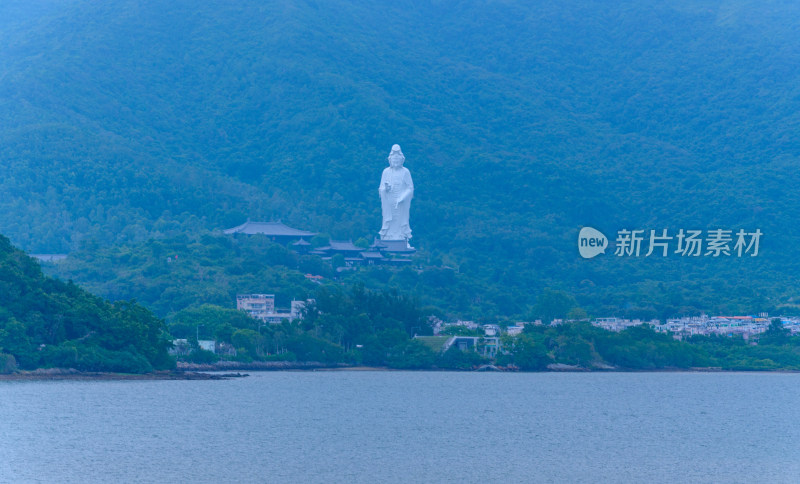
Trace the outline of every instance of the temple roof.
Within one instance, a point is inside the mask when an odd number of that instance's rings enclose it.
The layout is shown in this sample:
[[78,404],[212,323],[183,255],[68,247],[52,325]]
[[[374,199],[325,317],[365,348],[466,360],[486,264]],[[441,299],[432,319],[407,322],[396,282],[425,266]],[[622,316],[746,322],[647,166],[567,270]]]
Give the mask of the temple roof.
[[269,236],[300,237],[308,237],[316,235],[316,233],[293,228],[279,222],[252,222],[248,220],[244,224],[222,231],[226,234],[232,234],[241,233],[250,235],[257,234],[261,234]]
[[310,246],[311,244],[303,239],[299,239],[298,241],[292,243],[292,245],[301,246]]
[[409,253],[414,252],[417,250],[409,246],[407,240],[381,240],[376,238],[372,244],[371,249],[382,250],[386,252],[396,252]]
[[317,250],[324,251],[337,251],[356,252],[360,252],[364,250],[364,248],[358,247],[353,244],[351,240],[345,241],[339,241],[331,240],[328,246],[318,248]]
[[360,253],[361,257],[365,259],[382,259],[383,255],[379,252],[373,251],[365,251]]

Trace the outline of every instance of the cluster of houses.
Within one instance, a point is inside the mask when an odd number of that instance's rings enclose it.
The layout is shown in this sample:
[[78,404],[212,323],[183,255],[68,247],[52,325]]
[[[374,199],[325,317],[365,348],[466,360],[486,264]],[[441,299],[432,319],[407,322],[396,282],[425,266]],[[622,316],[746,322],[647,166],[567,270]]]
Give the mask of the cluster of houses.
[[317,233],[293,228],[279,222],[253,222],[249,220],[243,224],[226,230],[223,233],[230,235],[263,235],[275,242],[283,244],[298,254],[307,254],[319,256],[324,260],[331,260],[338,255],[342,256],[344,265],[336,269],[340,272],[355,269],[360,266],[384,264],[385,265],[406,265],[412,262],[411,256],[417,251],[404,240],[381,240],[377,238],[367,247],[356,246],[351,240],[330,240],[327,245],[319,247],[312,247],[311,240]]
[[[592,321],[593,325],[612,331],[620,331],[630,327],[645,324],[651,324],[658,332],[671,333],[677,340],[696,335],[711,335],[740,336],[746,339],[764,332],[769,328],[772,319],[765,314],[757,316],[711,316],[703,315],[696,317],[688,317],[668,319],[664,322],[657,320],[647,321],[622,319],[613,317],[605,318],[598,318]],[[792,317],[780,317],[783,326],[793,334],[800,333],[800,318]]]
[[[646,321],[637,319],[631,320],[613,317],[597,318],[590,321],[592,325],[610,331],[619,332],[631,327],[647,324],[659,332],[672,334],[675,339],[683,339],[695,335],[708,335],[741,336],[746,340],[767,330],[773,320],[765,314],[757,316],[707,316],[676,318],[665,321],[655,320]],[[430,318],[435,333],[433,337],[417,337],[445,351],[454,346],[464,351],[471,350],[486,356],[494,357],[500,350],[500,334],[514,336],[521,334],[527,324],[542,325],[541,319],[531,322],[517,322],[512,325],[504,327],[494,324],[479,324],[473,321],[457,321],[448,323],[435,318]],[[780,317],[782,324],[793,335],[800,333],[800,317]],[[459,333],[451,328],[463,328],[470,336],[462,335],[445,336],[448,333]],[[563,324],[565,320],[557,319],[549,323],[553,325]]]
[[[655,320],[626,319],[614,317],[597,318],[590,320],[591,324],[605,330],[617,332],[633,327],[645,324],[651,325],[656,331],[664,333],[671,333],[677,340],[696,335],[709,335],[740,336],[746,339],[764,332],[769,328],[772,318],[763,313],[757,316],[712,316],[704,315],[693,317],[672,318],[665,321]],[[505,333],[513,336],[521,333],[527,324],[542,325],[541,319],[531,322],[517,322],[505,328],[492,324],[480,325],[472,321],[457,321],[453,323],[446,323],[434,318],[431,322],[434,326],[434,334],[439,334],[448,328],[459,327],[474,331],[482,331],[485,337],[492,337]],[[792,335],[800,334],[800,317],[780,317],[782,324]],[[554,325],[564,324],[565,320],[555,319],[549,324]]]
[[438,335],[452,328],[462,328],[466,330],[473,331],[483,332],[485,337],[496,337],[504,333],[514,336],[522,333],[526,324],[541,324],[541,320],[533,323],[527,322],[517,322],[512,325],[505,327],[495,324],[480,324],[473,321],[458,320],[454,322],[445,322],[435,317],[431,317],[430,322],[432,326],[434,335]]

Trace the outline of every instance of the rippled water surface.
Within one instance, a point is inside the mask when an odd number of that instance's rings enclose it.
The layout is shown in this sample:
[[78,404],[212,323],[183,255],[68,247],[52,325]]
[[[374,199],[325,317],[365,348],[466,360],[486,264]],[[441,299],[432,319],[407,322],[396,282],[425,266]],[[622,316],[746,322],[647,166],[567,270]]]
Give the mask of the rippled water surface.
[[564,373],[524,374],[344,371],[340,372],[266,372],[228,381],[114,381],[0,382],[0,482],[671,482],[800,482],[800,374],[712,373]]

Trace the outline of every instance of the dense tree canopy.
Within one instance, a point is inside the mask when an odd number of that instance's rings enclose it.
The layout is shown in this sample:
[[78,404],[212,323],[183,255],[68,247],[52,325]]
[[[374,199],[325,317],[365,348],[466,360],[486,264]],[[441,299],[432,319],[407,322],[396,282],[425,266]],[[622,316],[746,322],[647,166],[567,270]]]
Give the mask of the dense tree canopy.
[[167,355],[168,342],[164,329],[163,321],[155,317],[151,312],[135,302],[123,301],[112,303],[91,294],[70,282],[66,283],[44,276],[36,262],[12,246],[7,238],[0,236],[0,353],[10,354],[21,368],[30,369],[42,366],[57,366],[96,371],[104,370],[140,373],[170,367],[175,364]]

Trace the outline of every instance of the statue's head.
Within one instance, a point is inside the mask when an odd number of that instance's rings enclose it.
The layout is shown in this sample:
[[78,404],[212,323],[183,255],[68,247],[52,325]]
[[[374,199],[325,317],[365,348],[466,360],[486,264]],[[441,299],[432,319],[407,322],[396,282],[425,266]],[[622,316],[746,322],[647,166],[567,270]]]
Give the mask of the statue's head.
[[405,160],[404,156],[399,145],[398,144],[394,144],[388,157],[389,163],[392,168],[402,167]]

